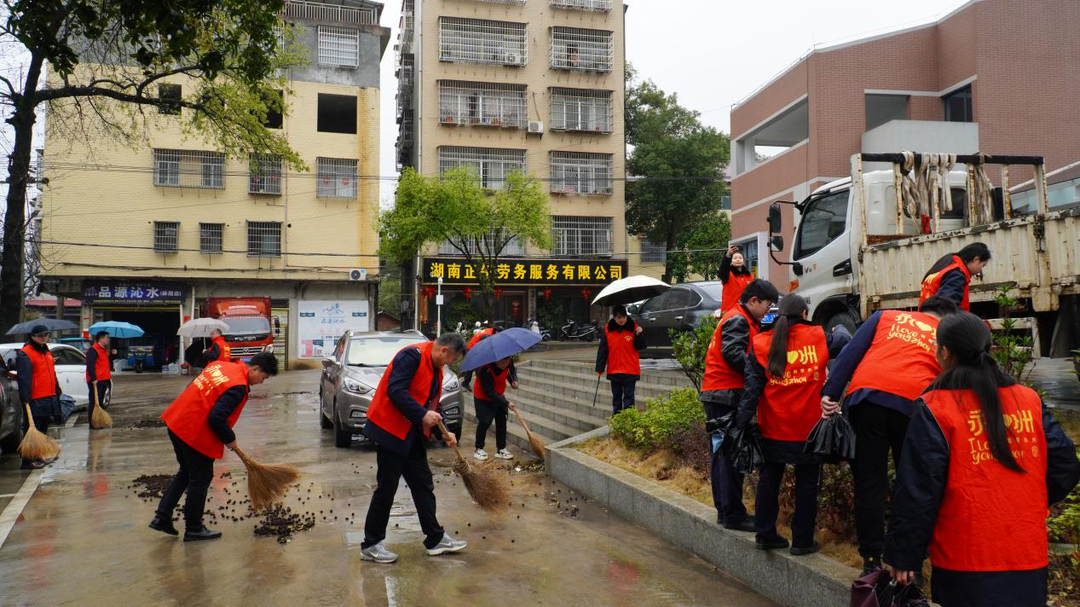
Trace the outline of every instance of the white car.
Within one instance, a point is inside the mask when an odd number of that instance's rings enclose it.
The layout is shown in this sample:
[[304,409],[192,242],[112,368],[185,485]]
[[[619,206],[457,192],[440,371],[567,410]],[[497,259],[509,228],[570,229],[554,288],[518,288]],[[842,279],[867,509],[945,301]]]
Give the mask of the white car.
[[[86,409],[89,402],[89,394],[86,381],[86,373],[85,354],[76,348],[65,344],[49,343],[48,346],[54,357],[56,374],[63,394],[70,396],[75,400],[77,410]],[[0,344],[0,355],[10,371],[14,372],[16,368],[15,362],[17,351],[23,347],[23,343]],[[106,393],[106,402],[102,404],[107,407],[111,395]]]

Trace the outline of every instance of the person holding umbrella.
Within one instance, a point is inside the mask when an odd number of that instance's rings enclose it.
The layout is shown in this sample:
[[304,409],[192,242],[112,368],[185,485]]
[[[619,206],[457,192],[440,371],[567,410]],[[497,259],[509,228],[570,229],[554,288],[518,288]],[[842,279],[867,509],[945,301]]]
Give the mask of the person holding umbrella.
[[508,382],[517,383],[514,377],[513,358],[507,357],[494,363],[486,365],[477,370],[474,388],[474,402],[477,418],[477,423],[474,458],[480,461],[486,461],[489,456],[484,449],[486,442],[486,434],[493,421],[496,427],[496,458],[507,460],[513,459],[513,455],[507,450],[507,433],[508,411],[516,409],[515,405],[509,402],[504,395]]
[[744,255],[737,246],[731,244],[722,260],[719,269],[719,278],[722,284],[721,310],[722,314],[739,305],[740,297],[747,285],[754,280],[754,276],[746,264]]
[[[500,331],[497,327],[487,327],[482,329],[478,329],[472,336],[467,343],[466,352],[470,351],[474,346],[482,340]],[[466,391],[471,391],[473,370],[465,372],[462,377],[462,385]],[[516,370],[511,369],[511,374],[512,380],[515,385],[512,387],[517,388],[516,383]]]
[[216,361],[231,362],[231,352],[230,347],[223,336],[221,329],[215,328],[209,333],[212,340],[211,347],[203,352],[204,359],[207,365]]
[[[51,420],[61,418],[60,397],[62,393],[55,369],[55,361],[48,347],[50,332],[47,326],[42,323],[30,327],[30,335],[25,345],[18,351],[16,361],[20,400],[24,408],[29,406],[35,428],[44,434],[47,433]],[[40,469],[46,465],[46,461],[22,459],[21,469]],[[24,418],[22,425],[24,433],[29,429],[29,418]]]
[[[106,397],[111,389],[111,373],[110,336],[107,331],[100,331],[96,333],[94,343],[86,353],[86,376],[89,398],[89,418],[93,419],[94,407],[106,402]],[[91,429],[95,429],[91,423]]]
[[629,318],[625,305],[614,305],[612,316],[604,330],[604,338],[600,340],[595,366],[596,373],[600,376],[606,371],[611,386],[613,415],[626,408],[633,408],[635,404],[636,383],[640,378],[641,373],[639,352],[647,346],[642,327]]

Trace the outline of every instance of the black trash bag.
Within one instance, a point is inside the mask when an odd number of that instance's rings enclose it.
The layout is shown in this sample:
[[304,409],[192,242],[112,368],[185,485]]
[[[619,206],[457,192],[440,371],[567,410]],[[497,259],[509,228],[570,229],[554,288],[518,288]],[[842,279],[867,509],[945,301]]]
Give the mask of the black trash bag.
[[764,461],[761,445],[761,437],[757,423],[752,423],[744,428],[732,428],[728,433],[723,445],[726,456],[732,464],[736,471],[742,474],[748,474],[758,468]]
[[736,412],[734,410],[716,418],[707,420],[705,428],[710,436],[711,442],[711,450],[714,454],[721,449],[726,438],[734,427]]
[[837,414],[828,418],[819,420],[809,434],[804,447],[804,452],[815,456],[823,462],[835,464],[843,460],[852,460],[855,456],[855,433],[847,419],[842,415]]

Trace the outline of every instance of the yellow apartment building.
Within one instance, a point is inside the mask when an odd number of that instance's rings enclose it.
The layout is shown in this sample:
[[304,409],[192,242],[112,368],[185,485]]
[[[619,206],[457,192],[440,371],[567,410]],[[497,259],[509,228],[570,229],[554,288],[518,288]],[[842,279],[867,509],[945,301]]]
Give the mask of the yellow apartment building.
[[[390,40],[390,30],[379,25],[382,5],[361,0],[287,1],[284,18],[295,30],[297,44],[308,51],[308,64],[288,71],[285,116],[268,116],[268,126],[279,129],[308,166],[309,172],[290,172],[276,158],[254,157],[247,161],[228,159],[201,140],[183,136],[176,117],[162,112],[143,145],[132,147],[112,141],[65,140],[47,130],[42,167],[48,182],[40,199],[40,252],[43,290],[81,300],[83,329],[100,320],[124,320],[140,325],[168,360],[182,361],[184,347],[175,336],[182,321],[197,316],[207,298],[270,298],[273,313],[263,324],[247,325],[235,341],[250,341],[251,333],[272,333],[277,355],[293,367],[323,356],[346,329],[373,330],[377,299],[378,243],[376,219],[378,206],[380,60]],[[184,95],[184,78],[173,78],[159,88],[160,95]]]

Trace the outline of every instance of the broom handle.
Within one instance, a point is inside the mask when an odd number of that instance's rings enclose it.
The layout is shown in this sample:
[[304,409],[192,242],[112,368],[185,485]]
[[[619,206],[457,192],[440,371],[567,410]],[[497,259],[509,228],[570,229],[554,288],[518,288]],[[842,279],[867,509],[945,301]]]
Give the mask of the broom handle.
[[29,403],[26,403],[24,406],[26,411],[30,429],[31,428],[36,428],[33,417],[31,411]]
[[92,382],[92,386],[93,398],[95,407],[99,408],[101,407],[98,396],[98,382]]
[[526,431],[530,438],[532,434],[531,431],[519,412],[515,406],[514,412],[519,422],[523,427]]
[[[444,437],[448,436],[450,433],[446,427],[441,419],[438,422],[438,426]],[[467,463],[460,451],[455,440],[455,444],[452,447],[458,459],[462,461]]]

